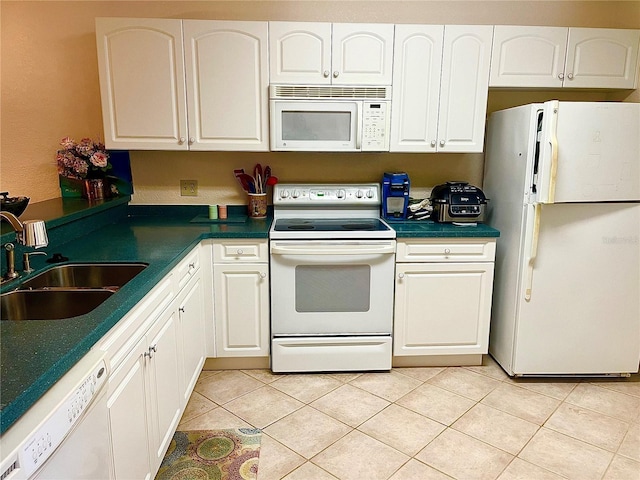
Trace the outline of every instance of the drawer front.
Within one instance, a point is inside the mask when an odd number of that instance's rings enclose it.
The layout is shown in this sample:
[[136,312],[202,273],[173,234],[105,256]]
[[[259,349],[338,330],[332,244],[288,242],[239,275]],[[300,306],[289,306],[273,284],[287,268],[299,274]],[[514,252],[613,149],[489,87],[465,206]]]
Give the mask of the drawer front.
[[495,257],[496,239],[474,238],[465,238],[461,239],[449,238],[430,239],[398,240],[397,247],[396,262],[463,262],[494,261]]
[[109,364],[109,370],[113,371],[123,360],[136,343],[142,338],[150,325],[172,301],[175,295],[173,280],[171,273],[164,278],[122,319],[106,334],[100,342],[100,349],[106,352],[106,359]]
[[249,263],[264,262],[268,262],[268,247],[267,240],[261,240],[250,239],[246,240],[238,240],[218,242],[213,244],[213,253],[214,263],[240,263],[244,262]]
[[200,267],[200,247],[196,246],[193,251],[189,253],[185,259],[181,261],[179,265],[176,267],[178,286],[178,290],[182,289],[185,286]]

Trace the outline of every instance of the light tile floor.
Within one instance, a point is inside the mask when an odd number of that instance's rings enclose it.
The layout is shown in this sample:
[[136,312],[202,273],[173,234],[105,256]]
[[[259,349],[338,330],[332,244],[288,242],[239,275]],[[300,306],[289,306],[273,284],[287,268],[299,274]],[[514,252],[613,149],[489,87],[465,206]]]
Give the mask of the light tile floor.
[[640,480],[640,374],[624,379],[510,379],[490,357],[486,356],[482,367],[399,368],[383,373],[311,374],[273,374],[267,370],[203,371],[179,426],[179,430],[254,427],[263,429],[258,478],[262,480],[339,480],[523,479],[538,480],[568,478],[575,479]]

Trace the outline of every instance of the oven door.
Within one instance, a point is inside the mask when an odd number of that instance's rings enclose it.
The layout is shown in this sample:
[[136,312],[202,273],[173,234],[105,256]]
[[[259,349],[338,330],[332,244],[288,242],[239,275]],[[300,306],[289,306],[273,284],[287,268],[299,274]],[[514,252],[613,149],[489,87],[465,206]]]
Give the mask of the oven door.
[[346,101],[270,100],[270,113],[271,151],[361,151],[361,134],[360,121],[362,106],[362,101]]
[[271,258],[271,303],[272,333],[273,337],[282,336],[390,335],[392,330],[394,283],[394,264],[396,244],[395,240],[339,241],[292,240],[288,241],[272,241],[270,246]]

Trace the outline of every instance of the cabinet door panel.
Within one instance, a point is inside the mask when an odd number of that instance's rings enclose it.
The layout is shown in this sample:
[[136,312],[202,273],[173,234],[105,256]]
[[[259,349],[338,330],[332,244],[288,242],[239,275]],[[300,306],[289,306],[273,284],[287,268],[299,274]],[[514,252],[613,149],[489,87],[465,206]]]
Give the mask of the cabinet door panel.
[[180,321],[182,342],[182,351],[184,359],[182,376],[183,392],[182,398],[183,406],[187,403],[203,366],[205,357],[204,353],[205,341],[204,313],[203,308],[204,303],[202,282],[201,278],[196,278],[187,288],[180,301],[178,309]]
[[438,108],[444,27],[424,25],[397,25],[395,33],[393,87],[390,151],[436,152]]
[[489,87],[550,87],[561,88],[563,83],[565,57],[568,28],[563,27],[496,26],[494,32],[490,78]]
[[147,480],[151,478],[151,471],[148,438],[148,420],[146,398],[145,370],[143,353],[147,351],[147,338],[143,338],[134,348],[118,369],[114,371],[109,380],[109,397],[107,403],[109,411],[109,420],[113,459],[113,470],[115,480],[124,480],[134,478]]
[[296,22],[269,22],[270,83],[299,84],[331,84],[331,23]]
[[186,113],[182,32],[181,21],[172,19],[149,19],[97,18],[96,23],[96,32],[105,140],[105,147],[115,149],[141,149],[186,150]]
[[269,351],[269,333],[268,264],[214,264],[215,315],[217,351],[219,357],[232,356],[267,356]]
[[581,28],[569,28],[569,34],[564,87],[596,88],[635,88],[638,68],[638,51],[640,39],[640,30]]
[[470,354],[487,353],[493,274],[493,263],[445,264],[397,264],[396,301],[394,320],[394,355],[417,355]]
[[189,109],[189,141],[191,150],[268,150],[268,101],[267,22],[249,22],[184,20],[185,38],[187,94]]
[[446,25],[445,29],[438,132],[438,152],[482,152],[483,148],[486,115],[491,48],[493,26],[456,26]]
[[147,362],[152,422],[152,427],[150,435],[152,458],[154,471],[157,471],[172,438],[180,418],[181,408],[179,369],[178,343],[176,317],[172,310],[164,313],[165,318],[160,318],[147,334],[148,354],[145,358]]
[[334,84],[390,85],[392,80],[392,63],[394,26],[390,24],[357,24],[335,23],[332,30],[332,75]]

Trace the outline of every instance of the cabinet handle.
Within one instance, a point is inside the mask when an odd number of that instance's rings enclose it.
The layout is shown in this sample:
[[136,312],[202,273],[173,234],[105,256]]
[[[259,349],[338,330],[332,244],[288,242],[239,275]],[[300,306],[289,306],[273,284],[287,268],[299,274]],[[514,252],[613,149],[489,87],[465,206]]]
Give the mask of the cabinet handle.
[[144,357],[153,358],[153,353],[157,352],[157,344],[155,344],[153,345],[148,347],[148,352],[146,352],[144,353]]
[[440,141],[440,146],[445,146],[445,141],[443,140]]
[[333,73],[333,77],[336,78],[339,76],[339,72],[338,71],[334,71]]
[[449,255],[451,252],[452,251],[448,248],[445,248],[444,251],[445,255]]
[[185,308],[184,307],[180,307],[178,308],[179,312],[183,313],[185,312]]
[[190,137],[189,139],[189,143],[191,144],[195,143],[195,139],[194,137]]
[[324,78],[328,78],[330,74],[330,71],[329,70],[325,70],[323,73]]
[[432,140],[430,144],[432,146],[430,147],[435,147],[436,145],[436,140]]
[[237,251],[237,255],[243,255],[243,253],[244,253],[242,249],[238,249]]
[[266,279],[267,274],[263,272],[261,274],[260,272],[260,277],[264,279],[265,277]]
[[403,279],[405,275],[403,274],[405,273],[399,273],[398,276],[399,279]]
[[189,263],[188,268],[190,270],[195,269],[195,263]]
[[185,142],[185,138],[184,137],[180,137],[179,140],[179,144],[183,144]]
[[569,73],[567,76],[567,77],[569,80],[573,80],[574,76],[572,73]]
[[564,78],[564,73],[560,73],[559,75],[558,73],[558,79],[563,80]]

